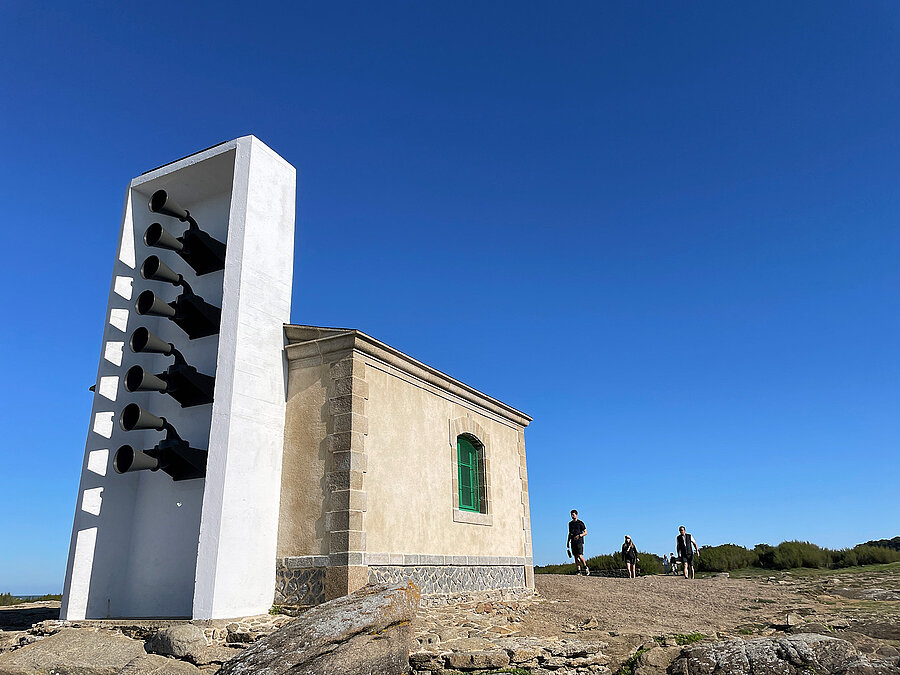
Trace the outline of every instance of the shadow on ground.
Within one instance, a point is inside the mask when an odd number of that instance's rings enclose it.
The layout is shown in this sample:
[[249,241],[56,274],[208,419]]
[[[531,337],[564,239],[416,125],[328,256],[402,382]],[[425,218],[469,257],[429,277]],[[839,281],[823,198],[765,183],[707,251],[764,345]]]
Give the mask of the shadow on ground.
[[28,628],[41,621],[59,619],[60,609],[59,602],[48,602],[44,603],[30,603],[25,606],[20,605],[0,608],[0,630],[20,630]]

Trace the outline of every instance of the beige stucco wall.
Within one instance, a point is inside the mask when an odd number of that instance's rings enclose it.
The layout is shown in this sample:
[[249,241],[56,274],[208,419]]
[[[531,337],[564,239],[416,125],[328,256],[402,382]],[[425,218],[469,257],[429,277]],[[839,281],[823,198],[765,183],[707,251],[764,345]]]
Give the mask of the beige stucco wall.
[[327,554],[327,539],[325,535],[325,513],[327,498],[325,479],[327,451],[328,396],[330,377],[329,365],[319,359],[290,363],[284,446],[277,557]]
[[[365,517],[366,549],[369,553],[493,556],[526,556],[518,441],[522,428],[388,365],[367,357],[356,355],[366,361],[365,376],[369,393],[367,405],[368,431],[366,442],[367,466],[365,485],[367,509]],[[487,433],[489,440],[491,525],[453,522],[453,474],[450,420],[471,416]]]

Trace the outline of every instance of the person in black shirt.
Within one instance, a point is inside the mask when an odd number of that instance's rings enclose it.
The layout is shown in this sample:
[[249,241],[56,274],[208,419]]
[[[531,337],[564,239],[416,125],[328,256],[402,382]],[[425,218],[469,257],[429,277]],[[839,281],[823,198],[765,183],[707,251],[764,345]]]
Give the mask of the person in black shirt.
[[578,511],[573,509],[571,512],[571,519],[568,525],[569,529],[567,541],[567,549],[570,548],[575,560],[579,574],[590,575],[583,555],[583,541],[586,531],[586,527],[584,523],[578,519]]
[[636,578],[637,549],[631,538],[627,534],[621,550],[621,554],[624,561],[630,578]]
[[679,534],[676,541],[678,555],[684,566],[684,578],[694,579],[694,564],[693,560],[695,552],[699,556],[699,549],[691,534],[686,533],[686,527],[682,526],[679,529]]

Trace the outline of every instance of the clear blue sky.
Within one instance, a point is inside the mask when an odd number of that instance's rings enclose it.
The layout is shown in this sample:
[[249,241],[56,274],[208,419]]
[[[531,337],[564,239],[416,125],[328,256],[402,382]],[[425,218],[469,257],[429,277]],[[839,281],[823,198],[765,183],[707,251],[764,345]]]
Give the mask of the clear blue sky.
[[125,188],[131,176],[218,142],[253,133],[297,167],[299,179],[293,322],[358,328],[534,416],[526,434],[536,563],[561,562],[569,508],[578,507],[589,529],[587,555],[615,550],[627,532],[642,549],[667,553],[682,522],[701,544],[771,542],[800,537],[833,548],[900,534],[897,477],[900,430],[900,285],[900,7],[895,2],[627,3],[265,3],[36,3],[13,0],[0,8],[0,121],[4,143],[0,172],[4,250],[1,347],[3,353],[0,590],[23,593],[61,590],[116,240]]

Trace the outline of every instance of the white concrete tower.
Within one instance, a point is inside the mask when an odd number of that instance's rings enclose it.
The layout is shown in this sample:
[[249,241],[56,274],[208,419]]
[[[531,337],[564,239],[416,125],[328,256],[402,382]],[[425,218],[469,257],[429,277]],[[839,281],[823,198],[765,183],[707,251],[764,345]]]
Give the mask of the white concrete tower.
[[273,600],[285,409],[286,366],[282,325],[290,321],[296,176],[294,168],[252,135],[212,147],[132,179],[127,190],[67,567],[61,617],[68,620],[114,617],[165,617],[226,618],[266,613]]

